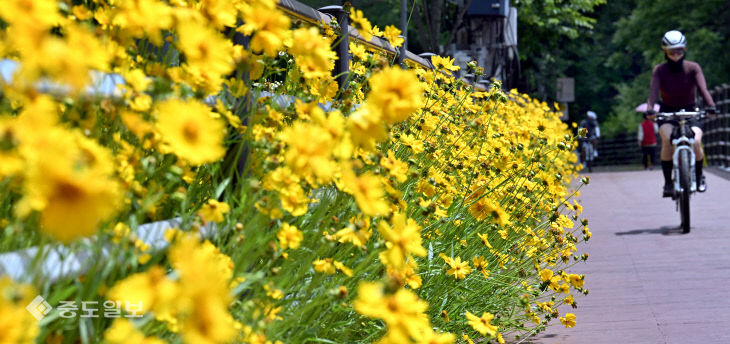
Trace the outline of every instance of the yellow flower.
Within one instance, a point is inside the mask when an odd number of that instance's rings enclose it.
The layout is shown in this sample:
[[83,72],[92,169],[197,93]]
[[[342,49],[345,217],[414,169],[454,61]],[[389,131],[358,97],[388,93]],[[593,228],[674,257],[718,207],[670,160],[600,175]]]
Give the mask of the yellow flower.
[[[27,344],[35,343],[35,340],[39,333],[39,323],[26,308],[34,299],[38,294],[31,286],[18,284],[14,283],[7,275],[0,277],[0,343]],[[41,304],[36,307],[36,311],[50,311]]]
[[539,273],[542,282],[550,281],[552,279],[553,275],[553,271],[552,271],[548,269],[542,269]]
[[202,243],[194,236],[188,236],[179,241],[171,250],[169,254],[171,264],[179,274],[180,293],[176,299],[177,310],[173,313],[179,321],[180,330],[186,342],[193,343],[223,343],[232,341],[237,334],[234,320],[228,311],[232,296],[230,290],[234,265],[231,258],[221,253],[209,240]]
[[148,37],[155,44],[159,46],[163,44],[161,31],[170,29],[173,23],[172,10],[165,2],[153,0],[145,1],[123,0],[115,3],[115,9],[113,12],[112,24],[120,28],[134,37],[139,38]]
[[297,229],[298,228],[287,223],[283,223],[281,228],[277,234],[277,239],[279,240],[281,248],[285,249],[289,248],[294,249],[298,249],[303,238],[303,233]]
[[468,261],[462,261],[460,257],[456,257],[456,258],[447,262],[450,267],[446,274],[452,275],[458,280],[463,279],[471,272],[471,268]]
[[355,10],[353,9],[350,13],[350,20],[353,27],[357,29],[360,34],[366,41],[370,41],[373,35],[372,32],[372,26],[368,19],[364,17],[362,10]]
[[29,24],[36,25],[40,28],[49,28],[60,23],[62,17],[58,10],[59,3],[54,0],[35,0],[31,1],[19,0],[10,0],[5,2],[0,8],[0,17],[11,24],[16,25]]
[[583,211],[583,207],[576,201],[578,200],[574,200],[574,208],[577,213],[577,214],[581,214]]
[[146,272],[134,274],[129,276],[123,280],[118,282],[111,288],[107,294],[107,299],[118,303],[126,312],[131,313],[143,314],[152,311],[158,312],[168,309],[173,306],[177,297],[179,290],[175,283],[166,276],[164,270],[160,267],[154,266]]
[[204,104],[194,100],[186,101],[174,99],[161,102],[156,108],[158,121],[157,126],[158,130],[162,136],[168,150],[193,165],[198,165],[216,161],[222,158],[225,152],[222,145],[225,132],[224,124],[219,120],[213,118],[210,109]]
[[404,38],[400,37],[401,31],[397,27],[390,25],[386,25],[384,32],[384,36],[393,47],[396,48],[400,47],[404,42]]
[[491,215],[491,219],[495,222],[501,226],[510,225],[509,216],[500,205],[491,200],[487,196],[482,197],[471,205],[468,210],[477,220],[481,221],[485,219],[486,217]]
[[293,185],[297,185],[300,181],[300,179],[297,175],[293,174],[291,170],[286,166],[281,166],[276,169],[268,174],[264,181],[264,185],[263,185],[266,190],[285,189]]
[[333,140],[328,131],[320,126],[315,124],[298,121],[291,126],[286,128],[280,133],[280,137],[283,142],[287,144],[287,148],[284,154],[286,162],[290,169],[300,175],[306,177],[315,177],[320,183],[326,183],[331,180],[335,167],[334,163],[331,157],[334,144]]
[[214,199],[209,199],[207,203],[201,207],[201,208],[198,212],[198,214],[204,222],[222,222],[224,219],[224,215],[230,211],[230,206],[225,202],[220,202]]
[[113,177],[113,160],[110,152],[93,141],[76,132],[68,132],[63,129],[53,128],[36,137],[24,148],[28,163],[25,182],[25,197],[17,206],[16,210],[20,216],[25,216],[34,210],[41,211],[41,230],[50,234],[61,241],[68,242],[77,238],[92,235],[100,224],[116,212],[121,200],[120,184]]
[[314,268],[316,272],[318,272],[328,274],[333,274],[336,272],[335,267],[333,264],[333,259],[331,258],[326,258],[324,259],[318,259],[313,262]]
[[484,277],[485,278],[489,278],[489,274],[490,272],[486,269],[488,265],[488,263],[484,257],[482,256],[475,256],[472,260],[473,266],[474,264],[474,269],[480,270]]
[[390,124],[406,120],[414,112],[422,107],[423,88],[415,72],[395,67],[389,67],[370,77],[369,81],[371,89],[367,96],[367,102],[380,110],[382,114],[382,118],[386,123]]
[[389,174],[399,182],[403,182],[407,180],[408,176],[408,164],[396,158],[393,151],[389,151],[387,156],[381,159],[380,162],[381,166],[385,167],[389,172]]
[[475,269],[477,269],[486,268],[488,263],[487,262],[484,256],[474,256],[472,260]]
[[566,313],[566,315],[565,316],[560,318],[560,322],[567,328],[571,328],[575,326],[576,322],[576,318],[575,314],[571,313]]
[[417,154],[423,152],[424,150],[423,140],[422,142],[419,138],[418,140],[414,135],[404,135],[400,137],[403,144],[409,147],[413,150],[413,153]]
[[[102,42],[92,32],[82,25],[70,24],[65,26],[64,38],[49,37],[40,43],[40,51],[35,52],[29,51],[25,52],[41,55],[31,58],[25,55],[23,62],[29,61],[28,67],[36,65],[59,81],[69,84],[76,90],[80,90],[90,82],[90,70],[109,70],[108,62],[111,58],[110,49],[111,42]],[[54,59],[46,58],[53,55]]]
[[418,343],[427,344],[453,344],[456,338],[454,334],[448,333],[439,333],[432,331],[425,331],[422,337],[420,338]]
[[407,285],[413,289],[417,289],[421,287],[422,283],[422,278],[418,275],[417,270],[418,266],[415,260],[407,260],[406,266],[400,269],[388,268],[387,271],[388,276],[393,280],[396,285]]
[[354,309],[359,313],[369,317],[381,319],[388,325],[389,331],[399,332],[417,338],[421,336],[424,331],[431,329],[428,318],[425,313],[428,307],[427,303],[419,299],[417,295],[411,291],[402,288],[398,289],[395,293],[386,295],[383,291],[383,285],[380,283],[366,282],[361,282],[358,287],[358,294],[356,299],[353,303]]
[[457,71],[461,68],[458,66],[453,66],[454,60],[455,59],[436,55],[431,57],[431,61],[435,68],[441,70],[453,71]]
[[112,324],[104,333],[104,342],[110,344],[163,344],[165,342],[157,338],[147,337],[141,332],[135,328],[135,327],[128,319],[122,318],[117,318]]
[[183,21],[178,26],[178,31],[180,36],[178,44],[185,57],[185,69],[197,79],[199,84],[205,85],[206,88],[216,92],[220,87],[223,81],[222,77],[230,73],[234,69],[233,56],[233,47],[232,42],[224,37],[212,28],[204,24],[193,21]]
[[330,75],[330,71],[334,68],[334,62],[337,58],[336,53],[332,51],[330,41],[322,36],[317,28],[310,27],[308,28],[301,28],[293,31],[293,43],[289,50],[293,56],[297,65],[303,73],[305,78],[312,78],[325,77]]
[[369,173],[357,176],[349,168],[343,171],[343,183],[346,188],[345,191],[349,193],[354,197],[359,209],[367,216],[374,216],[387,213],[389,208],[386,200],[384,199],[385,195],[380,178]]
[[569,274],[567,275],[569,283],[575,288],[582,288],[584,285],[585,280],[583,276],[575,274]]
[[354,143],[366,149],[374,150],[376,142],[384,140],[387,136],[385,125],[381,117],[381,110],[372,105],[366,103],[350,115],[348,119],[348,126]]
[[227,0],[204,0],[199,3],[202,5],[201,12],[212,24],[219,28],[226,26],[230,27],[235,26],[237,13],[236,2]]
[[122,222],[118,222],[114,227],[113,230],[114,236],[112,239],[113,242],[118,244],[120,243],[122,239],[126,238],[129,234],[130,233],[130,229],[128,225]]
[[467,311],[466,316],[469,321],[469,325],[475,330],[483,335],[495,336],[497,333],[498,327],[493,325],[490,323],[494,316],[495,315],[485,312],[483,313],[481,317],[477,317],[477,316]]
[[334,261],[333,263],[334,267],[343,272],[346,276],[351,277],[353,274],[353,270],[344,265],[344,263],[338,261]]
[[404,213],[397,213],[393,215],[390,226],[385,220],[380,222],[378,228],[380,233],[386,241],[386,251],[381,254],[381,260],[385,261],[387,265],[396,269],[400,269],[405,266],[406,262],[411,255],[424,256],[428,253],[422,245],[421,228],[413,219],[408,218]]
[[364,45],[359,44],[352,42],[351,41],[349,45],[350,53],[351,55],[358,58],[362,60],[367,60],[369,56],[366,51],[366,49]]
[[368,224],[367,228],[359,229],[359,230],[349,226],[342,229],[336,232],[335,236],[340,243],[351,242],[354,246],[358,247],[362,247],[369,239],[372,233]]
[[278,190],[281,203],[282,209],[287,211],[294,216],[300,216],[305,214],[308,209],[309,199],[303,188],[297,184],[292,184],[284,188]]
[[492,248],[493,248],[491,244],[489,243],[488,239],[488,235],[486,234],[478,233],[477,235],[479,236],[485,246],[491,249]]
[[258,52],[262,51],[268,56],[275,57],[284,45],[285,40],[289,39],[291,34],[289,30],[290,20],[275,7],[275,3],[269,4],[265,2],[257,2],[252,6],[242,10],[244,25],[236,29],[246,35],[253,35],[250,42],[251,47],[253,51]]

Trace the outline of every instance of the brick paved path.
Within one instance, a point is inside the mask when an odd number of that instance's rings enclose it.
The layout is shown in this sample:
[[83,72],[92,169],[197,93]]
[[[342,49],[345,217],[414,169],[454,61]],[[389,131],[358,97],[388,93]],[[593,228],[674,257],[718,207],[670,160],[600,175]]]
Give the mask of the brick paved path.
[[694,195],[691,201],[692,228],[690,234],[682,235],[678,228],[679,218],[672,200],[660,198],[662,180],[660,171],[591,173],[591,181],[580,197],[594,237],[581,249],[591,254],[589,260],[572,268],[573,273],[587,273],[586,285],[591,294],[577,299],[578,309],[560,308],[561,315],[572,311],[577,317],[577,326],[566,330],[559,323],[526,343],[543,344],[562,343],[566,344],[639,343],[730,344],[730,182],[707,172],[708,192]]

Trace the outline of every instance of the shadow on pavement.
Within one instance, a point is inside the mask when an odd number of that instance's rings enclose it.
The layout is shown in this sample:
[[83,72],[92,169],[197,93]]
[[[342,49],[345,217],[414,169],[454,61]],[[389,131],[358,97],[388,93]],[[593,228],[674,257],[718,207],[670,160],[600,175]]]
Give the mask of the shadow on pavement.
[[652,234],[673,235],[683,235],[682,231],[680,226],[664,226],[654,229],[639,229],[631,230],[623,232],[617,232],[614,234],[618,236],[629,235]]

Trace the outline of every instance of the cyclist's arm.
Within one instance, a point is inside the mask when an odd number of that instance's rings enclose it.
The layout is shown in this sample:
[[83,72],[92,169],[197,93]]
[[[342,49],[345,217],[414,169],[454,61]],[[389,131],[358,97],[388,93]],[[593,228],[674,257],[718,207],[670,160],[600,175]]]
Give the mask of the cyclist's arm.
[[706,106],[715,107],[715,104],[710,94],[707,89],[705,77],[704,76],[701,67],[697,63],[697,69],[695,75],[695,80],[700,94],[704,100]]
[[600,127],[597,125],[596,124],[595,131],[595,139],[600,138]]
[[654,104],[657,104],[658,96],[660,88],[660,84],[658,72],[659,65],[654,67],[651,80],[649,96],[647,102],[647,107],[650,111],[654,109]]

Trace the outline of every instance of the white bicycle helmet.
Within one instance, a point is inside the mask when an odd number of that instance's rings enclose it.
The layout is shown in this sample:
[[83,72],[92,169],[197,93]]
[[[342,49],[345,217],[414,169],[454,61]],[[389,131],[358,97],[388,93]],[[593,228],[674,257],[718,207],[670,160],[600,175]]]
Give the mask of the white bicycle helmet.
[[679,31],[675,30],[672,30],[665,33],[662,40],[662,48],[666,50],[667,49],[686,48],[686,39],[684,35]]
[[597,118],[597,116],[595,112],[591,111],[587,111],[587,117],[591,119],[596,120]]

